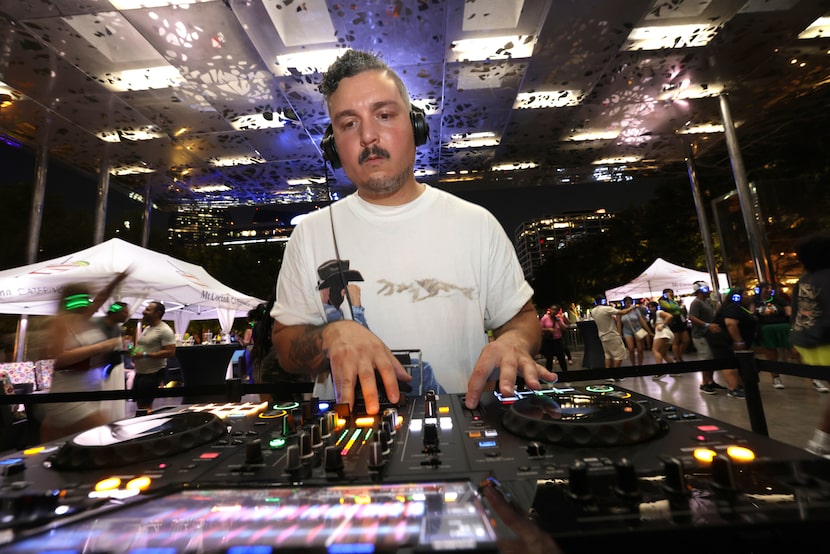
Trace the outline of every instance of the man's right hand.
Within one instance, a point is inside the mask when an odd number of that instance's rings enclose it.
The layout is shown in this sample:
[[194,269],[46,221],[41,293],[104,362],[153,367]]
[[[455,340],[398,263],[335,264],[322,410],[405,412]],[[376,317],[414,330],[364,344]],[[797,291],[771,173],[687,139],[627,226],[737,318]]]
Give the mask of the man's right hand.
[[323,354],[328,358],[335,389],[337,402],[354,406],[356,383],[360,383],[367,413],[374,414],[379,411],[379,397],[375,372],[380,376],[388,399],[393,403],[398,401],[400,397],[398,381],[409,382],[411,377],[385,344],[375,335],[361,324],[350,320],[342,320],[327,324],[322,331],[322,344]]

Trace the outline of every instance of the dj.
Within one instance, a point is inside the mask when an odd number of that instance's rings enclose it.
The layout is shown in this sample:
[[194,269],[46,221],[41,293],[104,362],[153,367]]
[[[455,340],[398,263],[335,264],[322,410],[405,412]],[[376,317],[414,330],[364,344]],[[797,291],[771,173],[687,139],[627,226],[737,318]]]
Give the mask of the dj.
[[[412,106],[402,79],[377,57],[362,51],[347,51],[329,69],[320,85],[332,123],[321,144],[325,157],[335,168],[341,165],[358,192],[325,209],[309,215],[296,227],[288,243],[278,281],[274,316],[273,341],[282,368],[290,372],[309,372],[317,375],[317,395],[353,405],[355,385],[360,382],[368,413],[376,413],[379,408],[376,371],[391,402],[400,399],[399,383],[412,380],[389,349],[420,349],[442,388],[451,393],[466,392],[466,406],[475,408],[488,380],[498,371],[498,386],[503,394],[511,394],[519,375],[530,388],[539,389],[541,380],[555,381],[557,377],[533,361],[542,339],[529,285],[524,278],[513,247],[497,220],[487,210],[414,180],[415,148],[427,140],[429,132],[423,112]],[[338,276],[344,296],[335,307],[319,283],[320,269],[346,265]],[[359,318],[352,293],[359,287]]]

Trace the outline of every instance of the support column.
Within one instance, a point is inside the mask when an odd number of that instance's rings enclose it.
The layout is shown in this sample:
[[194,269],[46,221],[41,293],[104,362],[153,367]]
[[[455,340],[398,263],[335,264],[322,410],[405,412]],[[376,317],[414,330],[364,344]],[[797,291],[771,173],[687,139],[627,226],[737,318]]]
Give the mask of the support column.
[[686,141],[686,158],[688,173],[699,224],[701,237],[704,249],[708,272],[710,276],[712,289],[716,292],[716,297],[720,303],[721,297],[718,277],[717,266],[715,260],[713,242],[705,207],[702,200],[691,145]]
[[141,245],[144,248],[148,248],[150,228],[150,221],[152,214],[151,185],[150,187],[150,176],[148,175],[146,180],[144,194],[144,206],[143,223]]
[[765,241],[763,232],[760,222],[760,214],[752,192],[748,183],[734,125],[726,95],[722,94],[719,97],[726,141],[742,214],[747,233],[750,253],[758,280],[771,282],[775,281],[770,264],[763,254]]
[[[51,123],[51,117],[48,113],[45,118],[44,125],[40,133],[40,142],[36,154],[32,201],[30,212],[28,239],[26,254],[26,265],[37,262],[37,254],[41,231],[49,153],[48,148]],[[14,356],[15,361],[20,362],[24,360],[25,350],[26,333],[28,326],[28,315],[22,314],[18,325]]]
[[98,179],[94,227],[93,244],[100,244],[104,238],[106,219],[106,213],[109,190],[110,180],[109,168],[110,169],[108,148],[105,147],[100,161]]

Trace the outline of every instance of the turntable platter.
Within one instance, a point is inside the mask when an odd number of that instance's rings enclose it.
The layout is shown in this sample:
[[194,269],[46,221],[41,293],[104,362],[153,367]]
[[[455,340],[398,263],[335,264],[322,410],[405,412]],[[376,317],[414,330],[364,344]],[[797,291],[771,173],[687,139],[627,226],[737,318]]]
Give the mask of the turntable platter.
[[528,439],[554,444],[570,446],[608,446],[634,444],[647,441],[660,434],[663,428],[660,421],[655,418],[640,404],[618,397],[595,394],[562,394],[558,395],[535,395],[523,398],[509,406],[503,417],[503,424],[510,432]]
[[226,424],[217,416],[209,412],[188,412],[168,414],[163,413],[123,420],[94,428],[74,436],[63,445],[50,460],[52,467],[65,470],[86,470],[92,468],[118,467],[138,462],[174,455],[215,440],[227,434]]

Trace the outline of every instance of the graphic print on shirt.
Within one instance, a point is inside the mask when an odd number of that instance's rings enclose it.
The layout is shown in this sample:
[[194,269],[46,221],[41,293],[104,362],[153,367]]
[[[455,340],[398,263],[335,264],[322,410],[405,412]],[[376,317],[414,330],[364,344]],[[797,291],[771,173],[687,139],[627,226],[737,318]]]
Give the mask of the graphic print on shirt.
[[792,325],[792,331],[799,331],[814,327],[822,316],[821,309],[818,300],[821,289],[811,284],[805,283],[800,283],[798,289],[798,300],[799,304],[797,312]]
[[[322,263],[317,269],[319,279],[317,285],[324,308],[327,322],[339,321],[345,318],[344,311],[349,309],[353,320],[371,330],[366,317],[365,310],[360,300],[361,291],[360,286],[354,283],[365,281],[359,270],[350,269],[350,261],[333,259]],[[409,383],[414,394],[418,394],[419,390],[433,390],[437,393],[442,394],[446,392],[435,377],[433,367],[426,361],[421,362],[421,375],[413,375],[413,381]],[[435,291],[434,297],[444,287],[433,287],[422,289]],[[405,288],[396,292],[405,292],[410,289]],[[416,301],[424,298],[412,298]],[[387,291],[387,295],[394,293]]]

